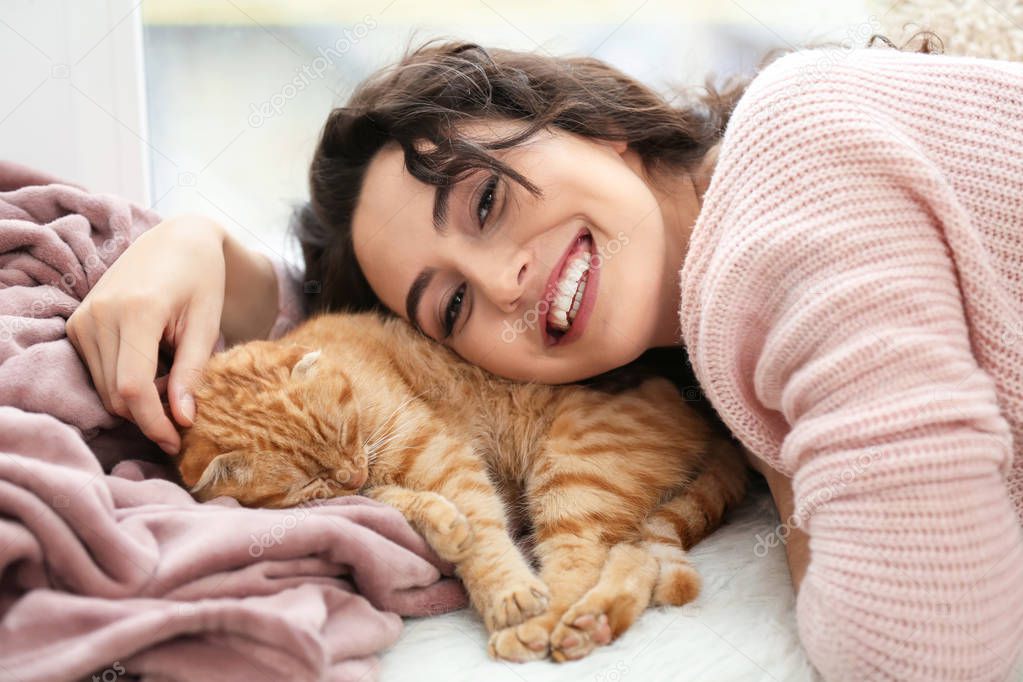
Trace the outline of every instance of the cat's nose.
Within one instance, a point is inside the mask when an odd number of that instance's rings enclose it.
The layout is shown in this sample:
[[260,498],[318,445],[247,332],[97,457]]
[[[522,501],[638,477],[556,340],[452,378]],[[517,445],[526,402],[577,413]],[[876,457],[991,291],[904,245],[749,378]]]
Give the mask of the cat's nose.
[[347,490],[359,490],[366,482],[368,474],[367,470],[361,468],[350,471],[337,471],[335,475],[336,480]]
[[359,490],[364,486],[368,477],[368,472],[363,469],[357,469],[352,474],[348,486],[349,487],[354,490]]

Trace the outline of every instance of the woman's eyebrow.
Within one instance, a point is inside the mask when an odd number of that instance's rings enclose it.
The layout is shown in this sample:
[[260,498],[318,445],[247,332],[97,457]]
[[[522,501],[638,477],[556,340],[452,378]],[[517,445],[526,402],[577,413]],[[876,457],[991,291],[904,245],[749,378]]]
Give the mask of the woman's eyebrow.
[[417,275],[408,292],[406,299],[406,313],[409,320],[419,331],[425,333],[418,319],[418,309],[423,295],[425,291],[436,272],[436,268],[426,267]]
[[450,186],[438,186],[435,191],[433,207],[433,224],[435,231],[442,235],[446,233],[446,219],[451,188]]

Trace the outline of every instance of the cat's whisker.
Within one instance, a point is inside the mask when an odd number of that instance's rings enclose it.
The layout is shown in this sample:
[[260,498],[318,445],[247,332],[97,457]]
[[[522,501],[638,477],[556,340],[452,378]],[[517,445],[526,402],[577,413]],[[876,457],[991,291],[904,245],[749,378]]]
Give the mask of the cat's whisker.
[[376,461],[381,452],[386,452],[388,446],[400,437],[403,434],[397,433],[390,433],[365,446],[365,450],[370,461]]
[[404,436],[405,435],[404,431],[390,431],[382,436],[378,439],[370,444],[368,446],[375,450],[381,446],[389,443],[396,439]]
[[412,396],[401,403],[381,424],[371,435],[375,436],[383,428],[389,429],[374,440],[370,437],[364,445],[364,450],[368,453],[367,458],[372,457],[372,461],[376,461],[382,446],[386,452],[386,446],[397,439],[403,438],[407,435],[408,425],[402,422],[393,423],[392,418],[406,405],[426,393],[422,392],[417,395]]
[[370,453],[375,453],[395,440],[404,436],[404,431],[391,430],[386,432],[374,441],[364,444],[364,449]]
[[424,391],[410,397],[398,405],[381,423],[366,440],[370,443],[381,429],[389,425],[392,418],[402,409],[412,401],[425,395],[426,391]]
[[394,448],[389,448],[385,450],[382,451],[382,453],[386,453],[399,452],[409,449],[413,446],[405,446],[396,449]]
[[368,455],[374,461],[378,458],[381,453],[389,451],[389,446],[396,441],[399,441],[405,438],[407,429],[399,431],[393,431],[389,432],[376,441],[367,445],[366,448]]

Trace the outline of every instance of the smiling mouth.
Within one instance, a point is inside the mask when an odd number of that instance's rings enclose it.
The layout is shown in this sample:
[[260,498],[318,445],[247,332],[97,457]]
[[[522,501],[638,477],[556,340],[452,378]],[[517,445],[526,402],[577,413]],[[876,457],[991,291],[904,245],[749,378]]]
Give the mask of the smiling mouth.
[[584,231],[576,240],[563,260],[561,269],[548,294],[549,308],[546,318],[546,332],[555,344],[570,331],[581,306],[589,277],[592,256],[593,240],[588,231]]

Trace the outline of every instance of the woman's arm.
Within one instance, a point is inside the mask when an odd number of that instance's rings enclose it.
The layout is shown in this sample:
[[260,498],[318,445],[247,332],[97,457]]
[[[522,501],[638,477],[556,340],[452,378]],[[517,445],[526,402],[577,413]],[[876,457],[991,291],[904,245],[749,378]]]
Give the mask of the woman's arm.
[[278,283],[274,268],[269,258],[258,252],[247,248],[228,232],[220,228],[223,234],[222,243],[225,262],[225,298],[220,327],[227,346],[254,339],[266,339],[278,315]]
[[778,512],[781,523],[786,525],[787,534],[783,540],[794,589],[797,593],[810,559],[808,537],[801,529],[793,525],[792,520],[796,518],[794,505],[791,479],[771,467],[751,453],[746,449],[747,459],[751,466],[765,477]]

